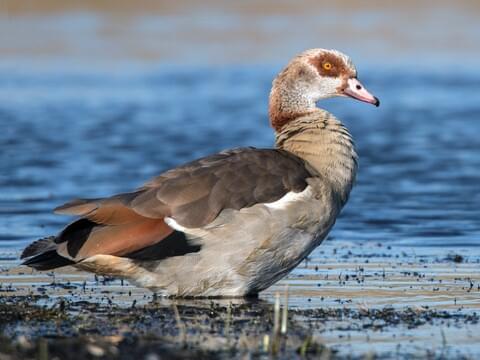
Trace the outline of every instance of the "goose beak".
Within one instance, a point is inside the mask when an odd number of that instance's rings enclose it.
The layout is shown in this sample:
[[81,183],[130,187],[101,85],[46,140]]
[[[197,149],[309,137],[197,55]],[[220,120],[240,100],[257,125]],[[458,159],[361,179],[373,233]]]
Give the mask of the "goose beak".
[[355,78],[349,78],[347,82],[347,86],[343,91],[344,95],[348,96],[361,101],[372,104],[378,107],[380,103],[379,99],[368,92],[364,86]]

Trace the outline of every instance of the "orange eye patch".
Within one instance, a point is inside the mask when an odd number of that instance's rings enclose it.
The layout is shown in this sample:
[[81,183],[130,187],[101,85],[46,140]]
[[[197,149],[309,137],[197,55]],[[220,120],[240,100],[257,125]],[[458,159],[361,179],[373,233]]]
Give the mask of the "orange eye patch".
[[326,70],[331,70],[332,66],[333,65],[329,62],[324,62],[326,63],[323,63],[322,67]]

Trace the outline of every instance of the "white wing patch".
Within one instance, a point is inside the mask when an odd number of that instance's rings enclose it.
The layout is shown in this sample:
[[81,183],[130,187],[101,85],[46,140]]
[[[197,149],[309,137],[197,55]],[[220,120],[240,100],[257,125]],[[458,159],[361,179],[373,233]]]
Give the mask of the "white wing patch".
[[[257,205],[262,205],[266,206],[270,210],[286,210],[294,203],[300,202],[311,201],[314,196],[311,186],[307,186],[302,192],[295,192],[291,191],[286,194],[280,199],[273,202],[253,205],[250,209]],[[180,231],[186,233],[196,233],[202,229],[197,229],[187,228],[181,225],[172,218],[170,217],[165,217],[164,220],[167,225],[175,230]],[[240,212],[245,209],[239,209]],[[226,210],[224,209],[222,212]]]
[[311,200],[313,196],[311,186],[307,186],[302,192],[289,192],[278,200],[270,203],[263,204],[270,209],[275,210],[284,210],[289,207],[292,203]]
[[187,228],[182,226],[179,224],[173,219],[169,217],[165,217],[164,220],[167,225],[177,231],[184,232],[188,232],[188,230]]

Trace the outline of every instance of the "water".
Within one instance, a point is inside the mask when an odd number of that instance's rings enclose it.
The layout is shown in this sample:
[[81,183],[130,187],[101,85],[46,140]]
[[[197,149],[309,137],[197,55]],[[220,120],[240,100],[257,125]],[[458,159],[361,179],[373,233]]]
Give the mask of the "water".
[[[289,306],[316,309],[350,308],[354,311],[384,307],[443,310],[454,316],[478,311],[480,242],[479,177],[480,84],[478,2],[437,3],[403,2],[385,5],[375,2],[281,2],[265,0],[239,4],[215,1],[171,3],[141,1],[134,4],[118,1],[109,5],[88,1],[72,8],[68,2],[50,1],[46,9],[39,3],[13,1],[0,7],[0,41],[0,297],[46,294],[41,300],[51,307],[59,298],[100,303],[109,297],[126,306],[151,300],[151,292],[119,281],[100,283],[90,274],[80,273],[67,266],[54,274],[33,272],[17,266],[20,250],[32,240],[58,232],[71,218],[52,214],[51,209],[75,197],[100,197],[131,190],[163,171],[187,161],[228,148],[243,146],[272,147],[273,135],[267,120],[268,94],[273,77],[293,54],[310,47],[338,48],[351,55],[359,69],[360,79],[383,102],[380,108],[346,99],[329,100],[321,104],[343,121],[354,135],[360,157],[358,180],[347,205],[326,242],[284,279],[260,294],[260,299],[273,304],[277,292],[289,286]],[[380,330],[366,327],[357,317],[341,319],[302,319],[324,343],[342,354],[365,355],[400,352],[421,354],[426,350],[445,352],[444,335],[448,339],[447,348],[475,359],[480,354],[478,325],[455,322],[428,323],[412,330],[403,323]]]
[[[192,159],[228,148],[243,146],[271,147],[274,137],[267,120],[267,101],[271,82],[279,66],[169,67],[142,68],[126,66],[120,70],[62,69],[24,72],[0,71],[0,190],[0,248],[2,252],[16,253],[31,240],[57,232],[69,219],[51,213],[52,208],[75,197],[98,197],[131,190],[162,171]],[[347,99],[327,101],[321,104],[342,120],[353,134],[360,157],[359,177],[349,202],[331,234],[331,238],[349,241],[366,241],[413,246],[480,246],[480,193],[479,170],[480,92],[480,74],[469,71],[451,73],[366,68],[361,71],[361,81],[383,101],[379,109]]]

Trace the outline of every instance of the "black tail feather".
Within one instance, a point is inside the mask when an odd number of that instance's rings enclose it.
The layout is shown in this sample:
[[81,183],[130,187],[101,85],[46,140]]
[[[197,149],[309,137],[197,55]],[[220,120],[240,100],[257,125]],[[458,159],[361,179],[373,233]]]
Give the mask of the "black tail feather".
[[53,250],[56,248],[55,240],[56,236],[52,236],[44,238],[35,241],[27,246],[23,251],[20,258],[22,259],[34,256],[48,251]]
[[33,268],[37,270],[49,270],[60,267],[75,264],[72,260],[66,258],[59,255],[56,250],[57,245],[55,242],[56,236],[44,238],[36,241],[27,246],[22,253],[20,258],[23,259],[28,258],[22,264]]
[[26,260],[22,264],[33,268],[37,270],[50,270],[56,268],[75,264],[75,262],[71,260],[61,256],[54,250],[51,250],[44,252],[34,256]]

